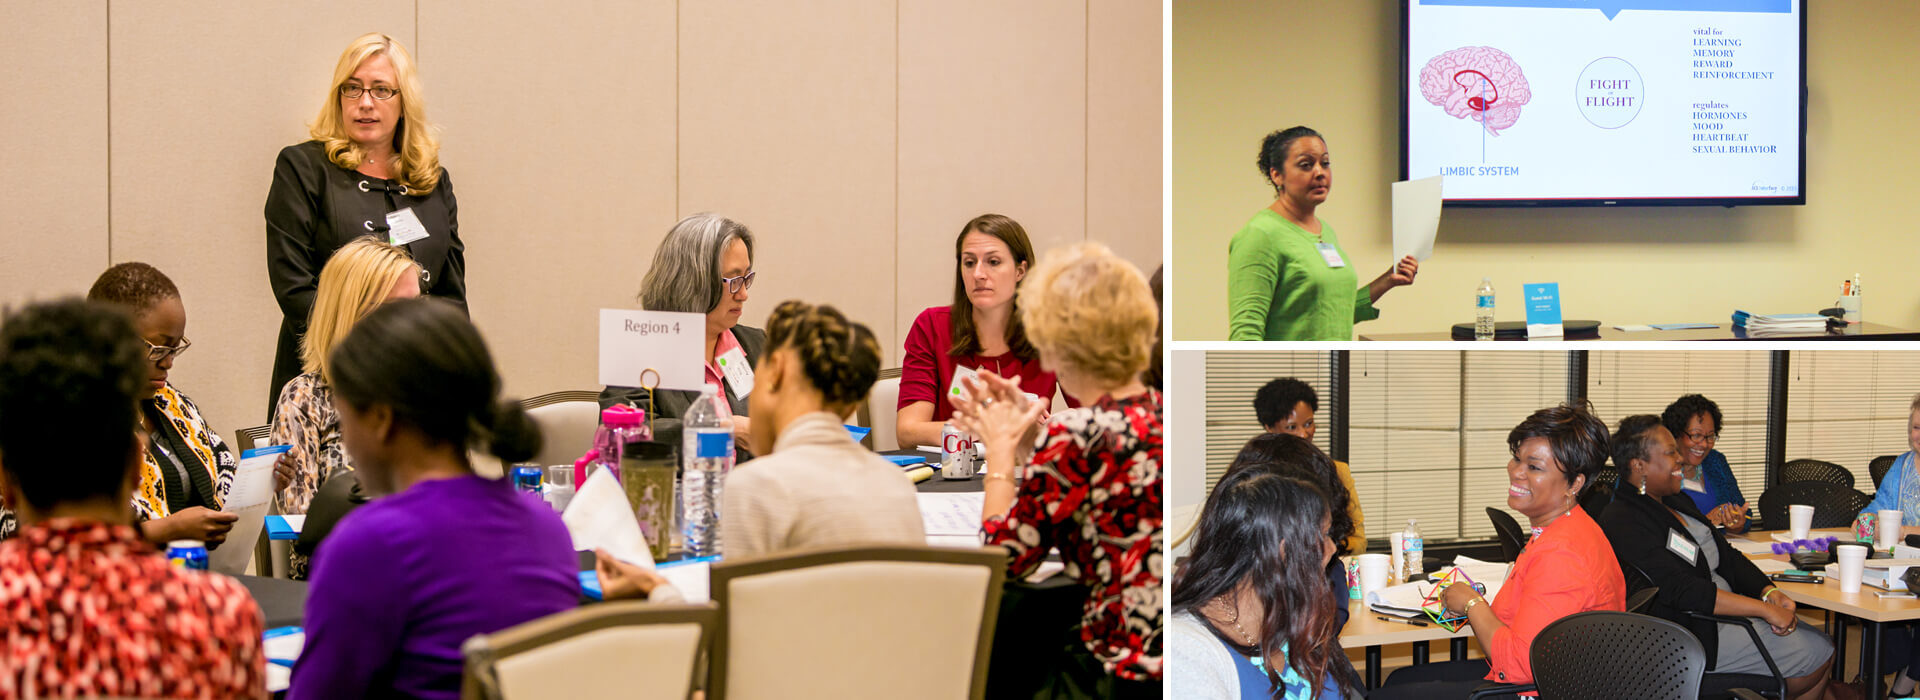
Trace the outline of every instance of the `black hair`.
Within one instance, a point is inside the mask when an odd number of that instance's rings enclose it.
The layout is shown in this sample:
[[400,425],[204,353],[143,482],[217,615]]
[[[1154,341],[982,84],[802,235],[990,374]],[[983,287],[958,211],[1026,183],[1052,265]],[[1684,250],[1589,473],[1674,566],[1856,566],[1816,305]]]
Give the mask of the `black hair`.
[[9,316],[0,328],[0,463],[25,500],[42,511],[61,504],[119,495],[128,478],[137,448],[138,405],[147,376],[146,351],[126,310],[73,298],[31,305]]
[[849,320],[837,309],[828,305],[814,305],[791,299],[778,305],[767,320],[767,353],[785,347],[792,347],[810,383],[821,392],[828,405],[851,406],[865,400],[880,371],[880,350],[875,336],[866,326]]
[[1719,433],[1722,428],[1723,416],[1716,403],[1700,394],[1689,394],[1681,397],[1666,407],[1661,416],[1661,421],[1677,439],[1687,431],[1687,425],[1696,415],[1707,414],[1711,419],[1714,433]]
[[1264,137],[1257,161],[1262,180],[1274,187],[1276,195],[1280,194],[1280,186],[1272,182],[1271,172],[1275,170],[1283,171],[1288,151],[1293,142],[1301,138],[1310,137],[1325,139],[1317,131],[1305,126],[1296,126],[1273,132]]
[[1565,404],[1537,410],[1510,431],[1507,440],[1511,452],[1517,453],[1521,443],[1528,439],[1539,437],[1547,439],[1552,453],[1569,485],[1573,484],[1578,476],[1587,477],[1577,497],[1593,486],[1594,477],[1605,465],[1609,456],[1609,434],[1603,422],[1593,414],[1591,404],[1582,400],[1573,404]]
[[[1337,651],[1334,606],[1346,601],[1334,601],[1321,559],[1322,536],[1321,521],[1331,515],[1323,490],[1312,482],[1256,469],[1245,469],[1222,476],[1205,502],[1195,532],[1191,554],[1180,562],[1172,578],[1171,610],[1201,616],[1201,608],[1224,596],[1231,600],[1243,584],[1249,586],[1266,611],[1257,633],[1260,648],[1268,655],[1269,683],[1279,686],[1273,658],[1284,645],[1289,651],[1286,663],[1306,678],[1327,678]],[[1318,696],[1320,683],[1315,683],[1314,696]],[[1344,693],[1346,680],[1338,681]]]
[[1273,380],[1264,385],[1256,392],[1253,405],[1262,428],[1269,428],[1281,422],[1294,411],[1298,403],[1304,403],[1315,412],[1319,410],[1316,392],[1311,386],[1298,379],[1288,377]]
[[1317,485],[1327,497],[1331,509],[1330,536],[1343,554],[1348,540],[1355,528],[1350,509],[1352,496],[1339,477],[1337,468],[1330,458],[1309,441],[1294,435],[1281,433],[1264,433],[1251,438],[1235,456],[1225,473],[1249,469],[1264,470],[1278,475],[1301,479]]
[[516,401],[498,399],[501,382],[488,350],[476,327],[449,301],[431,298],[414,298],[383,304],[356,323],[350,333],[336,345],[329,358],[332,390],[358,410],[381,404],[390,407],[396,421],[414,426],[432,440],[466,449],[484,442],[489,452],[508,464],[531,458],[541,447],[541,433]]
[[179,290],[167,276],[152,266],[141,262],[127,262],[112,266],[102,273],[93,284],[86,297],[90,301],[112,303],[125,306],[137,313],[143,312],[162,300],[170,298],[180,298]]
[[1663,426],[1662,418],[1649,414],[1627,416],[1620,421],[1610,440],[1613,463],[1624,481],[1631,474],[1631,460],[1648,460],[1652,429]]

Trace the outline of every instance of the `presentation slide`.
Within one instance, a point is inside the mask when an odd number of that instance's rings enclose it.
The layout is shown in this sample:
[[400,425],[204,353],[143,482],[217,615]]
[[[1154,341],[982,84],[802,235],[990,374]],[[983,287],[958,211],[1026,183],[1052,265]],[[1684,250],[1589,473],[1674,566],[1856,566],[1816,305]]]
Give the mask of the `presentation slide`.
[[1496,204],[1502,201],[1578,204],[1624,199],[1708,198],[1753,201],[1799,197],[1801,185],[1802,6],[1799,0],[1407,0],[1405,158],[1407,179],[1444,175],[1446,201]]

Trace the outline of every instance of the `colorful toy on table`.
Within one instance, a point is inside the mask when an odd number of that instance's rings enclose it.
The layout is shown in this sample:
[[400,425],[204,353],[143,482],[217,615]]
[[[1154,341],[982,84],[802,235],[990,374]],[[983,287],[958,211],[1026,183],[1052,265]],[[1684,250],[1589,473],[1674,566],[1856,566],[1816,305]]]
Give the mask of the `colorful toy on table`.
[[1483,583],[1474,582],[1462,569],[1455,567],[1434,580],[1435,585],[1423,599],[1421,608],[1431,619],[1449,632],[1456,632],[1466,623],[1467,615],[1450,615],[1440,600],[1442,593],[1449,586],[1459,582],[1468,585],[1483,597],[1487,591]]
[[1856,518],[1853,525],[1853,529],[1857,542],[1869,543],[1874,542],[1877,536],[1877,512],[1862,512]]

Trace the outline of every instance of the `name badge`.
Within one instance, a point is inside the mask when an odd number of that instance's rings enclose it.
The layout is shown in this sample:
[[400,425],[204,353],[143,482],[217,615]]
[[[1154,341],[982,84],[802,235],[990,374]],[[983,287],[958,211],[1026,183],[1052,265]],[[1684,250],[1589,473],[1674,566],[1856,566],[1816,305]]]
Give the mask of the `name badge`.
[[386,221],[389,228],[389,241],[391,245],[399,246],[429,237],[429,233],[409,207],[386,214]]
[[754,384],[754,375],[753,370],[742,349],[737,346],[726,353],[719,355],[716,360],[728,385],[732,388],[737,397],[744,398],[752,391]]
[[1675,531],[1669,530],[1669,538],[1667,544],[1668,549],[1691,564],[1697,563],[1698,547],[1690,538]]
[[1338,249],[1330,243],[1324,242],[1320,242],[1316,244],[1316,248],[1330,268],[1341,268],[1347,266]]
[[971,368],[956,365],[947,393],[949,400],[953,401],[971,399],[970,392],[961,380],[966,379],[978,381],[978,372]]

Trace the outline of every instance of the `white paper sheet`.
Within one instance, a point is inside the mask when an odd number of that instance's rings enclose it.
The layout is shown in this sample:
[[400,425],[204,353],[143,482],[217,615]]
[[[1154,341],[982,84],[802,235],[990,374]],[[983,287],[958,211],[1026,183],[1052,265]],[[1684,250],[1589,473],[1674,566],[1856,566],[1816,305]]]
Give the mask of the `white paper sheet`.
[[576,551],[589,551],[596,548],[604,548],[616,558],[649,569],[654,569],[654,563],[634,514],[619,483],[606,468],[593,473],[575,495],[562,516]]
[[610,309],[601,309],[599,317],[599,378],[602,385],[625,387],[642,387],[641,375],[650,368],[659,374],[657,389],[699,391],[705,384],[701,358],[705,318],[703,314]]
[[1773,555],[1772,543],[1755,541],[1742,538],[1730,538],[1729,543],[1736,551],[1750,555]]
[[1752,562],[1760,571],[1766,574],[1773,574],[1783,572],[1793,568],[1790,562],[1773,559],[1757,559]]
[[954,536],[967,535],[976,537],[974,546],[978,546],[977,534],[981,528],[982,513],[984,508],[984,492],[967,492],[963,493],[921,493],[917,495],[926,533],[930,539],[934,536]]
[[671,562],[660,565],[655,571],[674,585],[682,594],[687,603],[702,603],[710,601],[710,577],[711,561],[705,559],[680,562]]
[[1421,261],[1427,260],[1432,254],[1440,218],[1443,193],[1442,176],[1393,183],[1391,187],[1393,214],[1393,247],[1395,264],[1408,254]]
[[273,467],[280,455],[290,450],[290,446],[280,445],[244,451],[222,509],[239,516],[222,545],[209,553],[209,569],[230,575],[242,575],[253,558],[256,544],[261,535],[273,491]]
[[278,630],[268,630],[269,635],[264,638],[262,650],[269,661],[266,666],[267,676],[266,683],[268,692],[277,692],[288,689],[290,683],[290,666],[272,662],[278,660],[291,662],[298,659],[304,647],[304,631],[297,631],[281,634],[273,634]]

